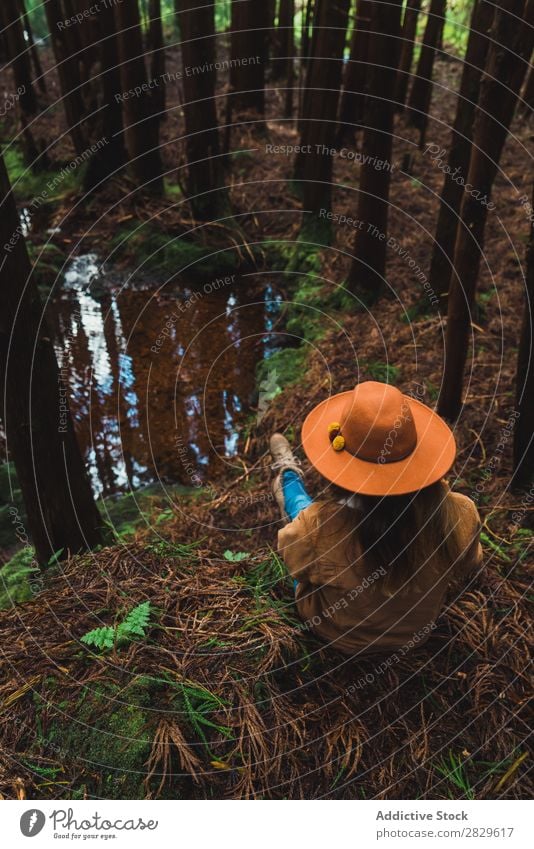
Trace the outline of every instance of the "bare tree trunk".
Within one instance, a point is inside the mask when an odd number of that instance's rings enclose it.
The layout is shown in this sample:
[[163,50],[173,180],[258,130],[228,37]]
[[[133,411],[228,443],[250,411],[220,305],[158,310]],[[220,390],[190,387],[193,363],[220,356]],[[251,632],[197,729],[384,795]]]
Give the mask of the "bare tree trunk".
[[381,293],[385,274],[389,193],[391,169],[394,109],[394,102],[390,94],[394,89],[397,72],[398,50],[402,0],[396,0],[387,4],[377,3],[373,8],[368,59],[370,71],[367,90],[366,123],[363,140],[357,218],[362,224],[356,233],[354,257],[347,281],[348,290],[374,299]]
[[367,63],[373,0],[358,0],[355,26],[351,41],[350,58],[345,68],[345,78],[339,113],[339,122],[338,143],[341,144],[347,140],[353,141],[356,131],[364,120],[365,106],[365,90],[370,70]]
[[407,4],[405,9],[401,35],[402,41],[396,87],[396,92],[395,97],[397,110],[402,111],[404,107],[410,78],[419,13],[421,8],[421,0],[407,0]]
[[304,102],[306,90],[306,83],[309,66],[309,61],[312,40],[311,36],[312,24],[315,12],[315,0],[304,0],[305,4],[305,8],[303,8],[304,22],[301,41],[299,79],[299,101],[298,110],[299,116],[298,127],[299,131],[302,131],[301,121],[304,110]]
[[1,23],[4,28],[4,38],[9,59],[13,72],[15,86],[19,93],[19,102],[21,109],[25,116],[32,116],[37,110],[37,101],[32,81],[30,55],[25,41],[23,23],[20,12],[20,8],[17,0],[2,0],[0,7],[0,17]]
[[[294,49],[290,42],[293,38],[293,30],[294,0],[279,0],[278,7],[278,24],[273,33],[273,44],[271,52],[271,75],[274,81],[282,78],[286,75],[287,58],[290,52]],[[292,29],[288,32],[288,27]]]
[[[473,125],[480,87],[490,43],[488,37],[494,15],[494,4],[486,0],[478,0],[473,12],[460,87],[458,95],[456,116],[452,132],[448,158],[449,173],[445,174],[441,195],[439,212],[431,262],[429,278],[434,292],[441,300],[442,307],[446,307],[446,296],[451,276],[454,248],[463,194],[463,186],[466,181],[470,158]],[[439,158],[446,157],[446,151],[442,151],[431,145],[427,149],[427,153]]]
[[409,117],[410,123],[420,130],[420,146],[424,144],[425,139],[432,93],[432,78],[435,55],[437,46],[444,23],[444,17],[446,9],[446,0],[431,0],[427,21],[416,74],[413,83],[409,101],[410,112]]
[[23,496],[31,536],[39,561],[45,565],[53,554],[63,549],[63,557],[94,546],[101,542],[100,528],[101,524],[75,435],[63,379],[59,372],[53,345],[43,321],[42,308],[20,227],[19,219],[3,160],[0,155],[0,244],[4,246],[0,270],[3,308],[0,318],[0,341],[1,413],[7,439],[7,448],[14,462]]
[[65,112],[69,133],[75,150],[77,154],[82,154],[86,148],[84,121],[85,113],[81,90],[82,81],[80,76],[78,60],[69,38],[70,30],[57,26],[65,21],[66,16],[60,0],[48,0],[45,6],[45,10],[59,79],[63,105]]
[[[160,194],[163,188],[161,159],[159,151],[159,123],[154,114],[154,106],[148,84],[144,58],[138,5],[136,0],[129,0],[113,7],[117,28],[118,48],[120,67],[121,85],[123,89],[123,116],[125,131],[125,143],[132,173],[144,189]],[[137,87],[142,93],[136,97],[135,92]]]
[[149,0],[148,9],[149,18],[148,41],[148,48],[150,52],[150,78],[156,83],[152,91],[154,114],[160,122],[165,116],[165,82],[164,78],[166,66],[164,40],[161,12],[161,0]]
[[[534,331],[534,217],[531,222],[530,237],[526,257],[525,296],[524,311],[517,360],[515,407],[519,415],[515,425],[513,449],[513,470],[512,487],[528,486],[534,479]],[[534,190],[532,196],[532,205],[534,205]]]
[[231,60],[230,77],[234,113],[247,112],[254,112],[261,116],[265,115],[265,93],[264,89],[266,60],[267,54],[266,48],[269,25],[269,6],[262,0],[232,0]]
[[311,239],[329,239],[331,223],[324,215],[325,210],[329,213],[331,206],[331,188],[334,148],[337,131],[336,120],[342,73],[343,50],[345,45],[350,0],[337,0],[333,7],[327,0],[316,0],[316,19],[317,35],[314,46],[314,52],[310,59],[309,87],[305,102],[305,112],[302,117],[301,144],[305,152],[299,154],[296,164],[296,178],[302,181],[303,218],[301,233]]
[[39,52],[36,46],[29,16],[26,9],[25,0],[20,0],[24,27],[27,34],[31,57],[33,63],[36,79],[37,86],[42,94],[46,94],[46,81],[43,72],[42,66],[40,61]]
[[451,419],[457,417],[462,405],[463,375],[467,356],[471,317],[481,256],[484,248],[484,233],[488,208],[493,208],[490,200],[493,184],[522,83],[525,77],[534,42],[534,0],[509,0],[507,10],[497,9],[491,35],[493,40],[489,51],[487,68],[481,83],[479,101],[476,114],[467,184],[474,188],[470,193],[464,192],[461,210],[461,224],[458,229],[454,253],[453,271],[449,293],[444,374],[438,405],[439,414]]
[[294,91],[295,75],[294,60],[295,54],[294,31],[295,0],[280,0],[279,23],[277,32],[279,41],[281,45],[277,62],[272,63],[273,73],[277,67],[280,76],[286,75],[286,89],[284,103],[284,117],[291,118],[293,113]]
[[112,5],[102,6],[97,19],[98,27],[95,39],[98,53],[98,91],[100,99],[99,103],[102,108],[96,114],[91,139],[105,139],[107,144],[98,148],[89,161],[84,179],[84,187],[86,191],[93,189],[108,177],[113,175],[125,165],[127,158],[124,142],[121,99],[122,93],[120,74],[117,60],[118,50],[116,25]]
[[[180,16],[181,47],[183,67],[184,108],[188,170],[187,190],[195,218],[203,220],[216,219],[228,209],[226,192],[223,188],[223,171],[220,154],[218,125],[215,98],[216,73],[215,68],[215,41],[214,2],[205,2],[200,7],[197,0],[179,0]],[[189,66],[206,67],[202,73],[187,74],[184,69]]]

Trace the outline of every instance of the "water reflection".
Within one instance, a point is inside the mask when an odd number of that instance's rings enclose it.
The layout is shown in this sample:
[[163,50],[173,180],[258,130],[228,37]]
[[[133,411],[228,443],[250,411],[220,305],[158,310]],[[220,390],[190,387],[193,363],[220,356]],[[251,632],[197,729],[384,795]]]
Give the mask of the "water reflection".
[[71,404],[80,443],[88,463],[95,491],[105,495],[159,479],[193,485],[209,477],[215,477],[237,452],[243,428],[254,395],[256,363],[273,348],[272,322],[277,308],[276,294],[261,278],[247,277],[213,287],[135,290],[131,285],[110,287],[101,274],[97,257],[92,254],[76,258],[66,271],[63,290],[49,307],[62,376],[69,383]]

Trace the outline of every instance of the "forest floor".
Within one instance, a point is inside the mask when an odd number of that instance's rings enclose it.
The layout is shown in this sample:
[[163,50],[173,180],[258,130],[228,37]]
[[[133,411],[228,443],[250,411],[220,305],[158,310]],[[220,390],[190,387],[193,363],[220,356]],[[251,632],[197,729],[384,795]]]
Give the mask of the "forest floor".
[[[510,493],[513,385],[522,296],[523,256],[529,225],[520,197],[527,193],[532,129],[518,120],[505,151],[495,191],[496,215],[490,215],[463,413],[454,431],[460,449],[450,482],[477,501],[483,519],[484,569],[465,586],[453,590],[427,644],[400,656],[351,659],[321,645],[298,621],[284,567],[273,551],[279,519],[269,489],[266,449],[269,432],[281,428],[298,444],[298,428],[305,412],[331,392],[349,389],[360,379],[387,379],[433,404],[442,379],[443,321],[434,308],[413,312],[426,295],[408,260],[428,270],[442,174],[433,157],[417,149],[415,134],[402,117],[397,123],[389,230],[404,250],[389,254],[388,279],[395,291],[369,309],[352,310],[338,293],[348,268],[355,228],[337,223],[333,247],[300,249],[301,267],[283,275],[287,303],[284,332],[300,337],[301,347],[288,348],[270,362],[280,388],[240,456],[242,475],[231,469],[212,488],[198,489],[172,502],[154,496],[135,527],[114,546],[52,566],[28,602],[0,612],[0,641],[4,660],[0,694],[0,792],[7,798],[159,797],[168,798],[511,798],[532,796],[527,740],[529,598],[533,500],[530,493]],[[231,202],[249,243],[261,242],[256,259],[267,268],[274,258],[264,241],[292,243],[299,237],[300,203],[289,191],[292,158],[267,153],[266,144],[296,144],[295,127],[272,120],[265,135],[250,125],[234,130]],[[122,179],[63,219],[73,197],[59,199],[48,226],[63,228],[51,237],[61,253],[105,238],[120,226],[157,214],[158,225],[170,233],[189,224],[185,205],[162,212],[156,200],[122,199],[111,213],[108,206],[125,191]],[[93,650],[79,640],[91,629],[124,621],[129,611],[148,600],[151,609],[145,638],[119,640],[110,650]],[[440,62],[427,144],[447,147],[458,66]],[[355,216],[358,169],[352,161],[336,157],[333,208],[337,215]],[[178,165],[179,144],[164,148],[167,167]],[[270,93],[269,114],[281,114],[282,92]],[[57,149],[58,160],[72,157],[66,138]],[[164,142],[178,132],[169,119],[163,129]],[[307,468],[310,487],[318,493],[319,479]]]

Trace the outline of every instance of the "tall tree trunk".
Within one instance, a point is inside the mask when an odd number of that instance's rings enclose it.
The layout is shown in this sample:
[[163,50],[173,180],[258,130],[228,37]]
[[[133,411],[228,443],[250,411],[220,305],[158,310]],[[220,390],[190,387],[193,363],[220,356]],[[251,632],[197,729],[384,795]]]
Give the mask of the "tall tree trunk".
[[295,75],[295,41],[294,32],[295,0],[281,0],[279,25],[284,36],[284,62],[285,68],[286,88],[284,104],[284,117],[291,118],[293,114]]
[[354,257],[347,281],[347,289],[356,294],[365,293],[367,297],[374,298],[380,294],[385,274],[389,192],[390,183],[393,133],[394,103],[390,93],[394,90],[397,68],[402,0],[395,0],[387,4],[376,3],[373,7],[368,59],[369,65],[369,83],[367,88],[366,123],[363,139],[357,217],[362,224],[356,233]]
[[[446,295],[451,277],[453,254],[463,194],[463,186],[466,181],[470,158],[473,125],[480,87],[490,43],[488,37],[494,15],[494,4],[488,0],[478,0],[473,11],[457,104],[456,116],[451,136],[448,160],[449,173],[445,174],[442,191],[429,277],[434,292],[441,299],[442,307],[446,307]],[[446,156],[446,152],[431,144],[425,152],[441,159]]]
[[315,9],[315,0],[304,0],[305,4],[302,11],[304,18],[301,41],[299,77],[299,103],[298,107],[299,117],[299,121],[298,130],[302,131],[301,121],[304,110],[304,102],[306,90],[306,83],[309,66],[309,60],[312,43],[312,24],[314,19]]
[[42,66],[40,61],[39,52],[36,46],[29,16],[26,7],[25,0],[20,0],[24,27],[27,34],[31,57],[33,63],[37,86],[42,94],[46,94],[46,81],[43,72]]
[[476,114],[467,184],[473,187],[472,193],[464,192],[461,210],[461,224],[458,229],[454,253],[453,273],[450,285],[445,346],[445,362],[444,375],[437,409],[443,416],[454,419],[460,411],[462,403],[463,374],[467,357],[469,333],[480,261],[484,245],[484,233],[488,207],[492,208],[490,198],[502,151],[508,132],[534,43],[534,0],[509,0],[506,12],[498,6],[491,35],[492,41],[488,57],[487,69],[481,82],[479,102]]
[[[227,196],[223,186],[223,172],[220,155],[218,126],[215,97],[216,72],[215,67],[215,41],[214,2],[204,2],[200,7],[197,0],[179,0],[180,16],[181,47],[183,67],[184,110],[188,169],[187,189],[194,217],[203,220],[217,219],[227,208]],[[197,74],[187,74],[184,69],[188,66],[205,66],[207,70]]]
[[[534,479],[534,316],[534,217],[531,222],[530,237],[526,258],[525,295],[524,311],[517,360],[515,406],[519,416],[515,424],[513,449],[513,471],[512,486],[517,487],[528,486]],[[534,192],[533,190],[531,210],[534,204]]]
[[15,86],[19,92],[19,102],[21,109],[25,116],[32,116],[37,110],[37,101],[32,81],[32,76],[30,56],[24,37],[24,30],[18,0],[3,0],[0,4],[0,19],[4,32],[4,39],[9,59],[13,72]]
[[266,60],[267,56],[266,48],[269,25],[269,6],[261,0],[232,0],[231,62],[230,77],[234,113],[253,111],[263,117],[265,112],[265,92],[264,88]]
[[86,148],[85,129],[83,125],[85,113],[81,90],[82,84],[77,55],[77,45],[73,43],[72,28],[68,29],[60,26],[68,16],[65,12],[61,0],[48,0],[45,5],[45,9],[57,71],[59,78],[63,104],[69,132],[76,154],[82,154]]
[[416,75],[414,79],[409,100],[410,114],[409,118],[411,123],[420,130],[420,146],[424,144],[425,139],[432,93],[432,78],[435,55],[437,46],[444,23],[444,17],[446,9],[446,0],[431,0]]
[[95,505],[75,435],[63,379],[59,372],[53,346],[43,321],[42,308],[20,227],[19,219],[4,163],[0,155],[0,243],[3,247],[0,274],[3,308],[0,318],[0,340],[1,414],[6,434],[8,451],[14,462],[24,501],[31,536],[39,562],[47,563],[53,554],[63,548],[63,556],[97,545],[101,540],[100,531],[101,521]]
[[372,11],[373,4],[372,0],[358,0],[356,14],[356,21],[351,41],[350,58],[345,68],[345,77],[339,115],[338,143],[342,144],[346,140],[354,140],[356,129],[364,121],[365,103],[365,89],[370,70],[367,63]]
[[95,39],[98,53],[98,87],[100,108],[95,117],[92,139],[107,139],[106,144],[97,149],[89,161],[84,180],[84,187],[87,192],[96,187],[108,177],[113,175],[125,165],[127,158],[124,142],[121,96],[122,92],[120,73],[117,61],[118,50],[116,24],[112,6],[107,4],[99,13],[97,20],[98,28]]
[[350,0],[337,0],[333,7],[327,0],[316,0],[316,17],[317,37],[314,41],[314,51],[311,57],[308,77],[309,87],[305,102],[305,112],[302,117],[302,130],[300,142],[305,152],[299,154],[296,164],[296,178],[302,181],[303,220],[301,233],[312,240],[316,238],[328,240],[331,227],[330,222],[323,214],[325,210],[329,213],[331,205],[331,188],[334,148],[337,130],[336,122],[342,72],[343,52],[345,44]]
[[[123,90],[123,114],[125,141],[131,171],[142,187],[152,192],[161,193],[163,188],[162,165],[159,149],[159,123],[154,113],[154,106],[148,83],[145,65],[138,5],[137,0],[129,0],[113,7],[117,28],[117,33],[121,83]],[[136,88],[141,90],[141,95],[135,96]]]
[[[273,41],[271,53],[271,75],[274,80],[282,79],[285,76],[287,68],[287,57],[292,54],[294,49],[293,40],[294,36],[293,34],[294,0],[279,0],[278,7],[278,24],[274,31]],[[287,31],[289,26],[291,32]]]
[[397,110],[402,111],[404,107],[410,78],[419,13],[421,8],[421,0],[407,0],[407,4],[405,9],[401,34],[402,40],[397,79],[395,97]]
[[148,9],[149,17],[148,40],[148,48],[150,52],[150,77],[155,83],[152,94],[154,113],[160,122],[165,116],[165,82],[164,77],[166,65],[163,28],[161,14],[161,0],[149,0]]

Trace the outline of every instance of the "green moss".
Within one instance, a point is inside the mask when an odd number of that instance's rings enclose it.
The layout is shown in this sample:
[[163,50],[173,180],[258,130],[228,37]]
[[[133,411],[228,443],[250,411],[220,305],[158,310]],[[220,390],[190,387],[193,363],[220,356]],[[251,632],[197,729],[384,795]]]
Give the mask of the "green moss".
[[49,722],[45,743],[52,751],[59,750],[63,760],[71,759],[82,764],[89,775],[99,774],[93,791],[107,798],[140,798],[144,797],[143,780],[146,774],[145,764],[150,754],[153,731],[153,719],[147,710],[151,703],[151,687],[141,679],[126,688],[120,688],[114,684],[99,684],[92,688],[86,687],[78,704],[70,707],[68,714],[54,718]]
[[25,163],[22,152],[17,146],[10,145],[3,150],[4,159],[15,197],[19,202],[30,204],[30,213],[34,212],[42,206],[55,202],[76,188],[83,179],[86,164],[82,164],[75,168],[69,168],[70,162],[53,169],[44,169],[37,172],[32,171]]
[[257,369],[257,381],[259,385],[263,380],[270,383],[274,382],[280,390],[289,385],[299,380],[302,376],[302,371],[306,358],[307,351],[302,347],[295,348],[286,348],[275,352],[268,358],[259,363]]
[[388,363],[384,363],[380,361],[370,361],[362,363],[362,370],[368,375],[370,379],[390,384],[396,384],[399,374],[399,368]]
[[135,532],[138,527],[149,525],[160,525],[163,520],[161,515],[170,519],[175,515],[170,500],[175,501],[197,496],[201,488],[197,487],[187,487],[178,484],[166,487],[164,492],[159,485],[155,484],[133,492],[129,492],[119,496],[114,496],[98,501],[98,506],[108,530],[109,542],[118,539],[122,539]]
[[111,257],[133,264],[144,274],[177,275],[183,273],[188,279],[205,281],[237,272],[243,261],[235,248],[215,249],[187,239],[181,235],[166,234],[149,223],[139,223],[119,231],[111,241],[112,248]]
[[34,549],[28,546],[19,551],[5,564],[0,569],[0,609],[6,609],[31,599],[34,593],[32,587],[35,587],[36,574],[40,572],[35,560]]

